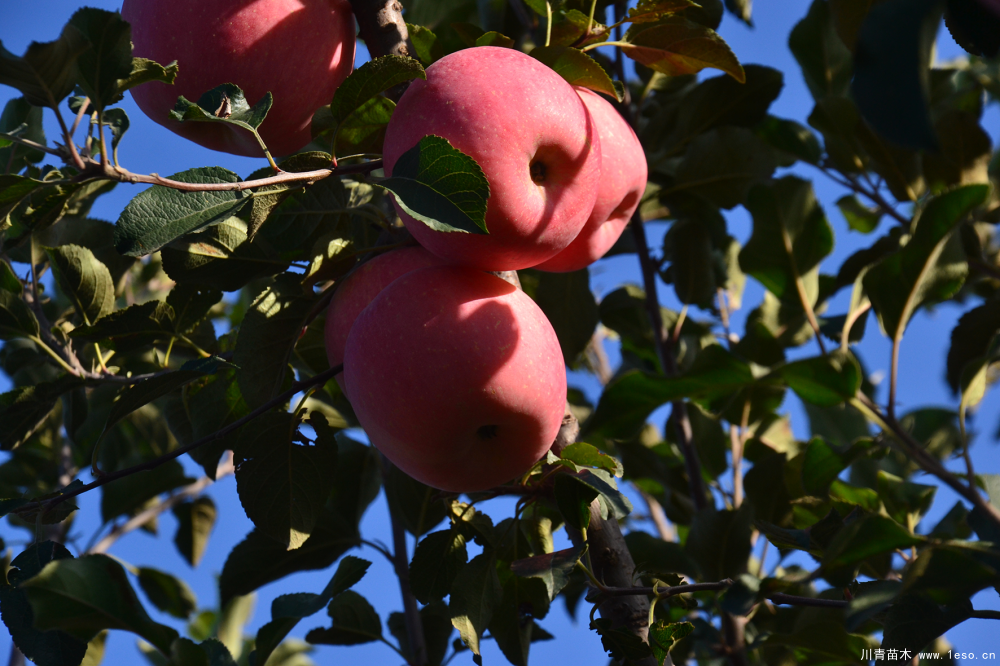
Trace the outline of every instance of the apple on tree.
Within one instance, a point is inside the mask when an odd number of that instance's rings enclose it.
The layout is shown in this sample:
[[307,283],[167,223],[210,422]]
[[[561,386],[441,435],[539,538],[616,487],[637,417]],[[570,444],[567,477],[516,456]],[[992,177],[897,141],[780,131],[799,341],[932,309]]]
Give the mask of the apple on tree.
[[536,266],[540,271],[565,272],[582,269],[603,256],[619,238],[639,203],[644,192],[647,179],[647,166],[643,149],[634,131],[611,104],[599,95],[586,88],[576,87],[594,122],[601,144],[600,179],[596,201],[585,226],[571,244],[554,257]]
[[176,60],[180,69],[174,86],[154,81],[131,90],[137,105],[154,121],[207,148],[246,156],[261,156],[261,147],[251,134],[222,123],[181,123],[168,117],[180,94],[195,102],[204,93],[224,83],[234,83],[242,89],[251,105],[271,91],[274,102],[259,133],[273,155],[287,155],[310,143],[310,123],[316,109],[330,102],[336,89],[352,71],[355,52],[355,21],[349,2],[342,0],[123,0],[122,16],[132,27],[133,55],[164,63]]
[[486,217],[487,235],[437,231],[410,217],[394,202],[408,230],[427,250],[451,261],[490,271],[514,270],[534,266],[552,257],[572,242],[586,223],[597,196],[601,155],[598,133],[583,102],[570,85],[554,71],[528,55],[512,49],[486,46],[457,51],[439,60],[426,69],[426,80],[414,80],[399,102],[388,125],[384,145],[385,171],[390,176],[399,157],[427,135],[439,135],[480,164],[490,185],[490,194]]
[[537,305],[525,293],[499,277],[467,267],[443,266],[414,270],[391,282],[359,315],[348,336],[344,353],[346,392],[372,443],[405,473],[428,485],[455,493],[487,490],[526,472],[550,447],[560,429],[566,400],[566,375],[559,343],[550,323]]
[[[381,291],[400,276],[420,268],[442,265],[447,262],[417,246],[393,250],[377,256],[359,266],[346,277],[335,293],[329,306],[325,326],[325,344],[330,365],[334,367],[344,362],[344,349],[350,330],[359,315]],[[335,377],[343,389],[343,372]]]

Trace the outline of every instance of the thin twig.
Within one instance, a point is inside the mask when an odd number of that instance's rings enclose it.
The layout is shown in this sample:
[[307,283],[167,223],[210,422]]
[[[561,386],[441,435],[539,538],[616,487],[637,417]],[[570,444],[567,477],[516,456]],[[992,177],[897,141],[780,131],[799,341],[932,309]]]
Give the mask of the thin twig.
[[182,191],[194,192],[203,191],[241,191],[274,185],[290,183],[310,184],[331,176],[370,172],[383,167],[382,160],[373,160],[362,164],[343,165],[333,169],[322,169],[305,172],[283,172],[271,177],[233,183],[186,183],[162,177],[155,173],[147,175],[133,173],[121,167],[109,167],[105,177],[123,182],[134,183],[143,183],[159,185]]
[[8,134],[3,134],[3,138],[12,142],[23,145],[32,149],[44,152],[62,159],[65,158],[65,153],[28,139]]
[[274,408],[283,404],[296,394],[310,387],[324,384],[344,369],[340,364],[314,376],[295,383],[288,390],[273,398],[244,417],[221,429],[188,445],[180,447],[155,459],[121,470],[100,476],[92,482],[48,500],[31,502],[19,508],[19,512],[35,510],[41,508],[46,512],[66,500],[130,475],[154,469],[167,462],[204,445],[220,439]]
[[[665,599],[682,594],[687,594],[710,591],[725,591],[734,584],[730,578],[722,581],[701,583],[686,584],[664,587],[607,587],[603,586],[597,590],[596,596],[606,597],[642,595],[653,596],[659,599]],[[771,593],[765,597],[777,604],[789,605],[834,608],[846,608],[850,602],[843,600],[836,600],[797,596],[783,593]]]

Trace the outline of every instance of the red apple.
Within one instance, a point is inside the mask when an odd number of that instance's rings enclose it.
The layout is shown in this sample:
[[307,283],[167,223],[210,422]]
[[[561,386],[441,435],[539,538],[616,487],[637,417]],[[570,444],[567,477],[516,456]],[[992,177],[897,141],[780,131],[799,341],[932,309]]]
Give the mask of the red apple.
[[599,95],[587,89],[578,87],[577,91],[591,114],[601,141],[601,175],[596,202],[584,228],[571,244],[551,259],[538,265],[537,269],[554,272],[564,272],[578,270],[589,265],[604,255],[619,238],[640,201],[645,189],[647,178],[647,166],[643,149],[634,131],[611,104]]
[[[395,250],[379,255],[364,263],[351,273],[337,289],[328,309],[325,327],[325,345],[331,367],[343,363],[345,342],[357,317],[383,289],[399,277],[419,268],[441,265],[446,262],[418,246]],[[336,379],[343,389],[343,373],[339,373]]]
[[433,253],[452,261],[491,271],[514,270],[533,266],[550,258],[571,243],[583,227],[596,198],[600,161],[600,144],[587,110],[572,86],[545,65],[517,50],[495,47],[477,47],[451,53],[426,69],[427,80],[415,80],[400,100],[387,129],[383,152],[387,174],[391,174],[398,158],[428,134],[446,137],[454,147],[473,157],[483,169],[491,189],[486,219],[489,235],[437,232],[395,208],[416,240]]
[[359,316],[348,337],[345,352],[346,391],[357,416],[373,444],[404,472],[428,485],[456,493],[486,490],[525,473],[553,443],[561,424],[566,398],[566,378],[562,355],[554,330],[540,309],[527,295],[499,277],[466,267],[448,266],[420,269],[404,275],[385,288]]
[[272,154],[283,155],[297,151],[310,142],[310,121],[316,109],[330,102],[337,87],[352,71],[355,52],[355,22],[348,0],[123,0],[122,17],[132,25],[133,54],[165,64],[177,60],[180,70],[174,85],[151,82],[131,89],[137,105],[154,121],[187,138],[210,149],[250,156],[262,156],[258,142],[248,131],[220,123],[179,122],[168,117],[180,94],[195,102],[204,93],[224,83],[233,83],[241,87],[251,105],[271,91],[274,103],[259,131]]

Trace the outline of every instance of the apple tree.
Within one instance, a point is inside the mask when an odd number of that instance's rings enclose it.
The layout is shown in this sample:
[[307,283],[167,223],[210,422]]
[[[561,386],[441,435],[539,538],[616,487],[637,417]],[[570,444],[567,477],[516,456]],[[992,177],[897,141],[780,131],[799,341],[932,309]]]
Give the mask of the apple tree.
[[[980,117],[1000,96],[1000,14],[989,0],[813,0],[787,39],[801,73],[746,63],[715,32],[722,18],[751,22],[750,0],[548,1],[351,0],[360,35],[371,55],[312,116],[311,143],[293,154],[271,156],[262,132],[276,99],[247,97],[238,81],[218,81],[195,99],[182,96],[163,122],[238,133],[262,160],[252,174],[198,165],[169,177],[134,172],[117,159],[130,119],[117,104],[129,90],[176,80],[178,65],[133,56],[130,25],[118,13],[80,8],[54,42],[34,43],[20,56],[0,47],[0,82],[19,91],[0,117],[0,367],[14,388],[0,395],[0,515],[29,545],[6,550],[0,616],[21,655],[42,666],[97,665],[107,630],[132,632],[146,642],[151,664],[289,666],[308,662],[287,638],[294,632],[316,646],[384,642],[387,659],[423,666],[482,661],[481,642],[493,639],[511,664],[525,665],[533,642],[555,638],[540,623],[550,613],[586,611],[613,663],[854,664],[882,655],[911,659],[961,622],[1000,616],[972,606],[971,596],[1000,582],[1000,475],[972,468],[970,415],[996,377],[1000,324],[999,163]],[[481,493],[445,492],[414,480],[368,444],[324,349],[324,324],[332,296],[358,266],[388,249],[413,244],[396,207],[438,230],[480,235],[491,191],[475,159],[431,135],[388,176],[381,157],[386,128],[406,87],[451,53],[485,46],[516,49],[611,102],[640,139],[649,175],[641,202],[609,254],[635,261],[642,279],[595,298],[587,269],[558,274],[530,268],[501,275],[536,301],[557,333],[564,365],[601,387],[593,396],[570,385],[560,431],[545,455],[518,477]],[[198,617],[183,579],[107,555],[114,544],[170,510],[179,520],[174,543],[193,566],[209,547],[216,508],[204,489],[230,474],[254,529],[230,552],[219,577],[220,613]],[[948,339],[924,353],[946,356],[950,406],[897,411],[899,355],[918,311],[946,301],[965,310]],[[240,601],[264,585],[308,569],[330,573],[323,590],[286,589],[255,636],[243,637]],[[371,564],[357,554],[388,558],[399,580],[403,608],[384,619],[354,587]],[[835,232],[802,169],[843,189],[838,206],[858,247],[840,266],[830,261]],[[788,76],[802,75],[815,101],[808,118],[782,118],[768,113]],[[857,346],[868,330],[892,343],[885,387],[869,382]],[[86,545],[70,537],[79,495],[99,493],[103,534]],[[361,517],[381,492],[391,512],[392,545],[371,543],[360,530]],[[126,184],[142,186],[114,223],[87,216],[98,196]],[[969,58],[933,68],[933,40],[942,18]],[[752,218],[752,233],[742,245],[730,232],[728,212],[741,208]],[[938,522],[924,521],[943,485],[960,498]],[[187,636],[156,620],[157,612],[192,620]],[[511,515],[488,514],[501,495],[517,498]],[[662,247],[652,247],[646,230],[656,223],[667,227]],[[743,299],[748,279],[765,288],[757,303]],[[61,135],[45,137],[43,113],[57,118]],[[801,403],[808,422],[792,424],[789,403]],[[183,456],[204,470],[200,478],[186,476]],[[669,289],[681,308],[661,305]]]

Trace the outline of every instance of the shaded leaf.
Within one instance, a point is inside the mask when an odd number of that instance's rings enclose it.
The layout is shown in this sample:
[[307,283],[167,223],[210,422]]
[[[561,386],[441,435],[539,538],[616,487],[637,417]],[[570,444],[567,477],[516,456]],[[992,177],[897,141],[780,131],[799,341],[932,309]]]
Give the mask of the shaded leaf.
[[183,96],[179,96],[174,108],[168,113],[172,119],[178,121],[209,122],[229,124],[251,131],[256,137],[258,128],[264,121],[274,99],[269,91],[262,98],[251,105],[240,88],[234,83],[225,83],[204,93],[196,103],[188,100]]
[[449,529],[430,533],[417,544],[409,569],[411,588],[414,595],[421,603],[429,603],[434,600],[443,598],[450,593],[453,582],[468,560],[465,537],[457,531]]
[[555,596],[564,588],[569,581],[570,576],[586,550],[586,546],[579,546],[547,554],[516,560],[510,564],[511,571],[518,576],[532,578],[537,578],[544,583],[550,600],[554,600]]
[[529,55],[551,68],[573,86],[580,86],[615,98],[620,102],[622,98],[608,74],[594,59],[578,49],[566,46],[541,46],[533,49]]
[[338,87],[330,106],[333,118],[335,138],[344,122],[352,115],[356,113],[370,100],[393,87],[417,78],[426,79],[423,67],[413,58],[395,55],[387,55],[374,58],[357,69]]
[[198,565],[202,558],[206,548],[209,537],[216,521],[217,511],[213,500],[207,496],[202,496],[191,502],[186,502],[175,505],[172,510],[178,524],[174,539],[175,546],[187,562],[193,567]]
[[74,307],[88,326],[114,310],[114,286],[109,270],[94,255],[89,248],[68,244],[53,248],[44,248],[54,274],[62,291],[71,301]]
[[138,578],[139,584],[149,600],[160,610],[180,619],[187,619],[197,607],[197,600],[193,592],[184,581],[174,576],[158,570],[141,566],[138,570]]
[[745,570],[751,549],[750,539],[751,531],[751,512],[748,505],[737,511],[731,510],[717,511],[711,507],[702,510],[695,515],[685,546],[686,553],[697,562],[704,580],[713,581],[737,576]]
[[816,100],[829,96],[845,96],[852,77],[852,55],[835,30],[829,1],[823,0],[814,0],[806,16],[795,25],[789,36],[789,47],[799,64],[810,92]]
[[680,17],[670,17],[657,22],[636,24],[627,31],[622,40],[629,45],[620,47],[624,53],[638,62],[656,71],[672,76],[696,73],[707,67],[719,68],[741,83],[745,81],[744,70],[727,44],[711,29]]
[[328,612],[333,621],[333,626],[329,628],[319,628],[311,630],[306,637],[307,641],[314,644],[341,645],[355,645],[380,640],[382,636],[382,624],[377,612],[365,598],[352,590],[348,590],[335,597],[330,603]]
[[861,370],[856,360],[849,354],[838,351],[828,355],[802,360],[783,365],[775,371],[802,400],[821,406],[833,406],[852,399],[860,388],[862,379]]
[[588,269],[581,270],[564,273],[537,272],[538,283],[533,297],[554,328],[567,365],[575,365],[578,357],[585,349],[590,341],[599,319],[598,307],[591,289]]
[[483,553],[472,559],[453,581],[449,606],[452,623],[459,632],[463,643],[481,660],[480,641],[482,635],[492,618],[494,610],[501,601],[503,592],[493,558],[489,553]]

